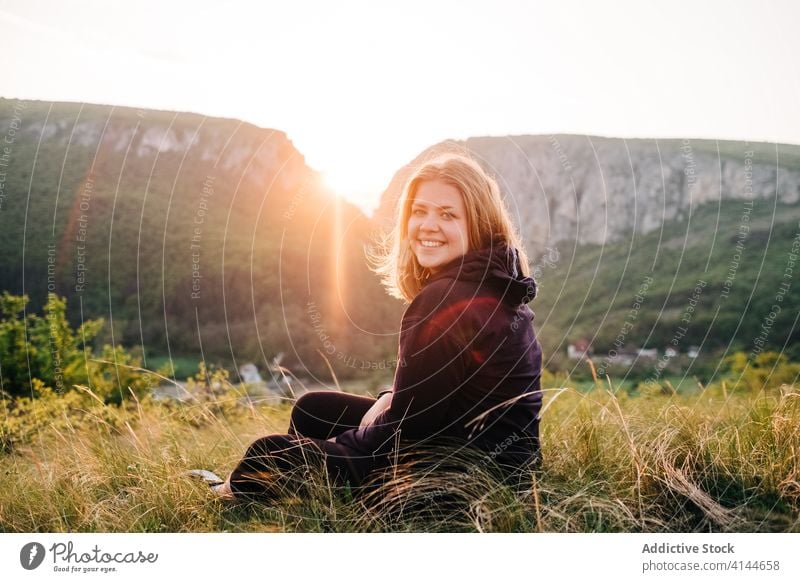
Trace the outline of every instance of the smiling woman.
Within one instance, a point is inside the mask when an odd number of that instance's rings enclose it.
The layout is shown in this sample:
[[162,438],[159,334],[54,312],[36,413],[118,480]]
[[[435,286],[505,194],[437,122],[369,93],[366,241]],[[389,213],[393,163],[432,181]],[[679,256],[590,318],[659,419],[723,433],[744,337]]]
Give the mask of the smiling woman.
[[400,199],[391,246],[376,268],[389,292],[409,303],[401,322],[397,367],[392,388],[377,399],[337,392],[309,392],[298,399],[293,408],[288,433],[265,436],[252,443],[225,483],[213,483],[217,494],[231,499],[274,498],[286,490],[296,491],[310,467],[323,467],[335,483],[360,489],[377,480],[404,454],[427,456],[425,447],[444,443],[452,454],[462,449],[478,450],[502,476],[523,485],[539,461],[539,431],[541,350],[532,325],[534,314],[527,306],[537,292],[523,248],[495,182],[473,159],[458,155],[446,155],[423,164],[409,180]]

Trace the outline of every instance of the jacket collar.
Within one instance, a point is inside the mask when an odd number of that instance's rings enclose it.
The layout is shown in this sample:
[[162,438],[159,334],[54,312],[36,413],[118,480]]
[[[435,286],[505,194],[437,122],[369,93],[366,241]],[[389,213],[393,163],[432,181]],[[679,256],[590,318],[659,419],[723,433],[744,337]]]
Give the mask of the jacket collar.
[[454,280],[478,282],[489,286],[501,292],[504,300],[516,305],[530,302],[536,295],[537,287],[533,278],[523,275],[519,254],[516,248],[510,247],[504,242],[499,242],[487,247],[469,252],[441,266],[439,270],[428,278],[426,285],[433,281],[440,280]]

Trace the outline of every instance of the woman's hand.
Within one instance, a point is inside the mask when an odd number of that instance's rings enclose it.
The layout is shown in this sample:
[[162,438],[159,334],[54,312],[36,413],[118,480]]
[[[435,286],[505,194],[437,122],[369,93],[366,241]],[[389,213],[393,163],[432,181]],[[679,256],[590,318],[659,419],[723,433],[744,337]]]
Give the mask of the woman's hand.
[[392,400],[392,393],[383,393],[376,401],[363,417],[358,428],[364,428],[371,425],[379,415],[390,407]]

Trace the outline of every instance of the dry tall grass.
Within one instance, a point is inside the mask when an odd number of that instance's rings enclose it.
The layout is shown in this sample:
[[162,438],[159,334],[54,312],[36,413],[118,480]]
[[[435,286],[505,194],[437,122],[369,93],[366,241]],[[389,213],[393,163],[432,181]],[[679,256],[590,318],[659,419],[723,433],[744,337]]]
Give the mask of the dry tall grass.
[[248,504],[232,505],[218,501],[204,486],[181,477],[182,471],[203,466],[223,474],[232,467],[252,439],[270,432],[285,432],[290,406],[240,406],[232,393],[185,405],[138,401],[121,408],[104,406],[88,396],[64,398],[50,395],[28,404],[4,401],[0,410],[0,477],[0,530],[7,532],[57,531],[150,532],[217,531],[521,531],[579,532],[800,531],[800,391],[786,384],[779,390],[730,394],[722,387],[707,388],[696,395],[664,394],[631,397],[599,387],[585,394],[568,387],[549,389],[542,422],[544,465],[522,492],[498,481],[479,458],[452,458],[435,472],[404,464],[378,489],[363,494],[331,487],[322,471],[306,476],[304,486],[290,491],[273,505]]

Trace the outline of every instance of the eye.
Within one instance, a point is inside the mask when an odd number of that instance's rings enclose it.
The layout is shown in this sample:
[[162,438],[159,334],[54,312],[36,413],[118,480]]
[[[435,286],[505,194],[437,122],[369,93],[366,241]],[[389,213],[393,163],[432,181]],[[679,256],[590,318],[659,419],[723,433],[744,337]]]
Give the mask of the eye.
[[424,212],[421,208],[417,208],[412,210],[412,214],[418,216],[419,216],[425,213]]
[[456,217],[451,213],[446,211],[442,213],[442,217],[448,220],[449,220]]

